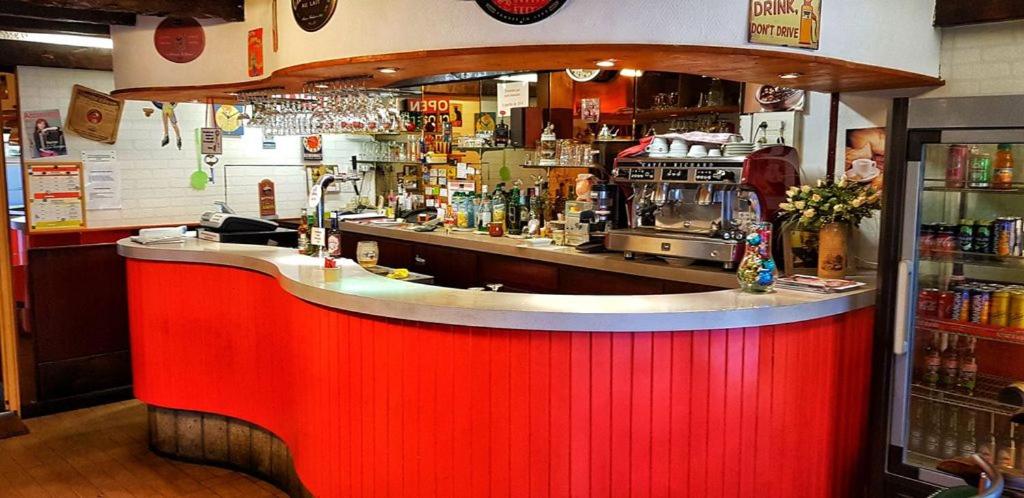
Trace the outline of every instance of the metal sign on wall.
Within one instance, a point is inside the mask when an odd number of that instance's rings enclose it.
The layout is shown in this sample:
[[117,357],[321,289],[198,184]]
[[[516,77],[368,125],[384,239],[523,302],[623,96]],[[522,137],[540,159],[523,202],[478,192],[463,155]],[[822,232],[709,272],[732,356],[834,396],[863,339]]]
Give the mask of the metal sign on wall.
[[532,24],[548,18],[562,7],[569,0],[476,0],[479,6],[492,17],[507,24],[520,25]]
[[821,0],[751,0],[749,15],[749,42],[770,45],[817,49],[819,45]]
[[297,24],[304,30],[308,32],[314,32],[319,30],[325,26],[330,20],[336,10],[337,0],[292,0],[292,9],[294,18]]
[[154,45],[157,51],[163,58],[176,63],[188,63],[199,57],[205,49],[205,36],[203,28],[197,20],[192,18],[169,17],[160,22],[154,32]]

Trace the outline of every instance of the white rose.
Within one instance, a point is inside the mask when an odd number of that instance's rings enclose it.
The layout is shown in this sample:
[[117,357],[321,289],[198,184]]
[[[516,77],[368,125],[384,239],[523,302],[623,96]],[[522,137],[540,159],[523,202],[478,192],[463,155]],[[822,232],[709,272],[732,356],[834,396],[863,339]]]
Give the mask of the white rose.
[[805,209],[806,205],[806,201],[797,201],[793,204],[797,209],[801,210]]
[[780,209],[787,211],[790,211],[794,210],[794,205],[788,202],[784,202],[779,204]]
[[817,212],[813,209],[808,209],[803,212],[803,217],[806,218],[813,218]]
[[854,199],[853,199],[850,204],[854,207],[859,207],[863,204],[864,200],[863,198],[859,197]]
[[846,185],[847,179],[845,175],[838,180],[837,184],[839,187],[843,187]]
[[838,204],[833,207],[833,210],[837,212],[841,211],[845,209],[845,205],[843,204]]
[[819,194],[814,194],[811,198],[812,201],[815,202],[821,202],[822,198]]
[[800,191],[799,187],[794,186],[787,189],[786,194],[789,198],[795,195]]
[[808,185],[804,185],[800,188],[803,193],[809,193],[812,189],[812,187]]

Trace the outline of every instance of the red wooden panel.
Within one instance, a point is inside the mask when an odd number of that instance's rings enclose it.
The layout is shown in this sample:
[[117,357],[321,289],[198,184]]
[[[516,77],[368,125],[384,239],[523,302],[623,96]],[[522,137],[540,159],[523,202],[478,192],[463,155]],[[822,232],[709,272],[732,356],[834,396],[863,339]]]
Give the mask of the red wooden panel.
[[[155,405],[223,414],[248,420],[281,436],[292,451],[300,478],[318,496],[493,496],[663,497],[668,496],[854,496],[863,479],[871,345],[872,309],[796,324],[744,329],[650,333],[559,333],[474,329],[385,320],[327,309],[298,300],[281,290],[273,279],[254,272],[203,265],[130,261],[128,268],[130,319],[137,397]],[[209,287],[230,294],[237,309],[274,308],[274,314],[232,313],[194,315],[182,324],[178,310],[203,307]]]

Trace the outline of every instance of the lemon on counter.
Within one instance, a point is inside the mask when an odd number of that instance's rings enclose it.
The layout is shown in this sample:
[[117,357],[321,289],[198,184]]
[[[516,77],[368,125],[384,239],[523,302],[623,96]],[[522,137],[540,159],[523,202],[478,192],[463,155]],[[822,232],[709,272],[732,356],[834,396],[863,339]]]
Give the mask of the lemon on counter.
[[409,270],[402,268],[398,268],[400,269],[395,269],[386,275],[387,278],[396,279],[404,279],[409,278],[410,274]]

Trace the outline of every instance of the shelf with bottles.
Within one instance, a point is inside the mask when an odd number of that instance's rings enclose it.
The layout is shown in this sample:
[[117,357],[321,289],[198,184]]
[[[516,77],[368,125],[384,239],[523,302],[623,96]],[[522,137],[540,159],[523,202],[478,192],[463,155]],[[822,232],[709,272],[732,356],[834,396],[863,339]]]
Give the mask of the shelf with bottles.
[[946,405],[954,406],[1002,416],[1010,416],[1019,411],[1020,407],[1010,404],[1003,403],[998,400],[1000,391],[1014,382],[1011,380],[983,374],[978,374],[973,393],[969,394],[959,389],[947,389],[940,386],[930,387],[918,380],[911,384],[911,397],[932,401]]
[[1024,345],[1024,329],[1005,326],[987,325],[935,318],[918,316],[915,320],[916,330],[930,332],[949,333],[964,336],[968,336],[1012,344]]
[[951,263],[1004,268],[1020,268],[1024,269],[1024,256],[1001,256],[989,253],[982,253],[963,251],[954,251],[952,252],[936,252],[922,253],[919,258],[924,261],[943,263]]
[[1003,188],[990,187],[986,188],[956,187],[946,186],[946,179],[924,179],[925,183],[922,190],[926,192],[963,193],[984,194],[1024,195],[1024,183],[1020,182],[1009,183],[1009,187]]

